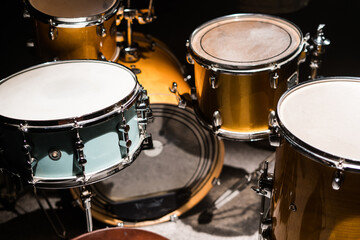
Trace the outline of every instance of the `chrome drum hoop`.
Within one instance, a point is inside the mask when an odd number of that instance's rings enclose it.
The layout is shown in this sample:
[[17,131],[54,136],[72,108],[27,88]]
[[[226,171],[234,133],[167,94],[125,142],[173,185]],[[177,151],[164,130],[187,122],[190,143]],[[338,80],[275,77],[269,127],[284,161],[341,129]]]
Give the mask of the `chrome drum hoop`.
[[58,17],[49,15],[40,11],[33,6],[30,2],[30,0],[25,0],[24,3],[26,8],[30,15],[39,20],[47,24],[51,20],[55,27],[74,28],[79,28],[91,26],[100,24],[103,20],[105,21],[109,19],[117,13],[119,9],[121,0],[116,0],[114,4],[110,8],[104,12],[95,15],[83,17],[77,17],[73,18],[67,17]]

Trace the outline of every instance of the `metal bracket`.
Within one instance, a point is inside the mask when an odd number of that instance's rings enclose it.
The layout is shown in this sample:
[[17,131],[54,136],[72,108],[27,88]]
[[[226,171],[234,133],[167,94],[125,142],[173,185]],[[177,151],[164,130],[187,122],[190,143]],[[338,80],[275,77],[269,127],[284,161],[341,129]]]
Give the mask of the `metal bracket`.
[[178,86],[176,82],[174,82],[173,81],[172,86],[169,87],[170,92],[175,94],[176,98],[178,102],[178,107],[184,109],[187,105],[186,100],[184,98],[179,92],[177,88]]
[[105,19],[103,15],[99,21],[99,25],[97,25],[96,30],[98,36],[102,37],[106,37],[107,33],[106,32],[106,28],[104,27],[104,23]]
[[272,89],[276,89],[279,83],[279,77],[278,70],[278,66],[275,64],[271,72],[270,73],[269,80],[270,82],[270,86]]
[[58,35],[58,29],[56,28],[56,24],[54,23],[52,19],[50,19],[49,22],[50,27],[49,28],[49,34],[48,32],[50,40],[55,41],[53,40],[57,39]]

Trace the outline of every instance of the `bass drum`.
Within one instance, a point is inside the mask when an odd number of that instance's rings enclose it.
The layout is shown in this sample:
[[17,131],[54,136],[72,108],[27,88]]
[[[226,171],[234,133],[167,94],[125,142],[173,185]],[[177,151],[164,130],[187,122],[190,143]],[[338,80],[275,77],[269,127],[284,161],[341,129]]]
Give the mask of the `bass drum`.
[[[153,112],[154,121],[148,125],[148,132],[152,134],[154,149],[143,150],[134,165],[125,169],[127,170],[108,179],[90,186],[93,194],[92,201],[92,214],[94,218],[110,225],[123,225],[129,227],[135,227],[149,225],[174,220],[200,202],[209,192],[219,176],[222,169],[224,154],[223,142],[199,125],[192,109],[188,107],[184,109],[177,107],[178,100],[176,95],[170,92],[169,88],[173,82],[177,83],[179,93],[183,95],[190,94],[190,90],[183,78],[182,69],[177,60],[172,54],[160,41],[141,34],[135,34],[134,39],[139,45],[142,51],[140,60],[135,63],[118,62],[131,68],[138,73],[139,82],[147,89],[150,99],[150,105]],[[75,198],[80,201],[78,190],[74,189],[72,193]]]

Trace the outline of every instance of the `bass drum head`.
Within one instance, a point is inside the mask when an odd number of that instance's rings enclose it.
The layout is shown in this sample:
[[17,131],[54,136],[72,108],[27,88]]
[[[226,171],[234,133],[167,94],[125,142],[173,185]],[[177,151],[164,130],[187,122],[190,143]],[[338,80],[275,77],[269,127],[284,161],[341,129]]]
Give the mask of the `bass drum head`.
[[181,109],[174,105],[160,104],[153,104],[152,108],[155,122],[148,124],[148,132],[152,134],[154,148],[149,150],[143,150],[136,161],[123,172],[101,182],[91,185],[91,190],[94,194],[92,201],[92,213],[95,218],[108,224],[115,225],[122,223],[126,226],[140,226],[169,221],[172,216],[179,216],[197,204],[210,190],[214,180],[219,176],[222,167],[224,150],[222,142],[202,128],[197,122],[192,110],[188,109]]

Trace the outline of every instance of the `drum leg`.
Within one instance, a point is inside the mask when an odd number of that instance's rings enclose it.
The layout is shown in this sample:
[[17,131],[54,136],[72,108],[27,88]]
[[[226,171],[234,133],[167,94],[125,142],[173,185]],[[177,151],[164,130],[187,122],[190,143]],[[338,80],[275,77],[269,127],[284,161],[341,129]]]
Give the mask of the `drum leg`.
[[228,202],[234,198],[243,190],[253,181],[255,180],[255,181],[259,179],[260,174],[263,168],[264,163],[268,163],[267,164],[275,159],[275,153],[272,153],[272,154],[262,161],[259,165],[259,167],[249,174],[248,174],[243,178],[239,179],[236,183],[227,190],[218,198],[213,202],[211,206],[201,213],[198,219],[199,223],[207,223],[211,222],[213,215],[213,211],[214,211],[220,208]]
[[83,188],[82,186],[81,198],[84,210],[85,210],[87,227],[87,232],[91,232],[93,231],[93,227],[91,209],[91,192],[84,186]]
[[[48,206],[49,206],[50,212],[54,215],[56,222],[57,220],[57,226],[55,223],[48,213],[45,209],[39,198],[37,189],[34,186],[34,195],[42,211],[43,211],[52,227],[57,236],[62,239],[67,239],[66,235],[66,231],[61,221],[56,212],[53,208],[49,200],[44,191],[40,191]],[[58,225],[59,229],[57,227]]]

